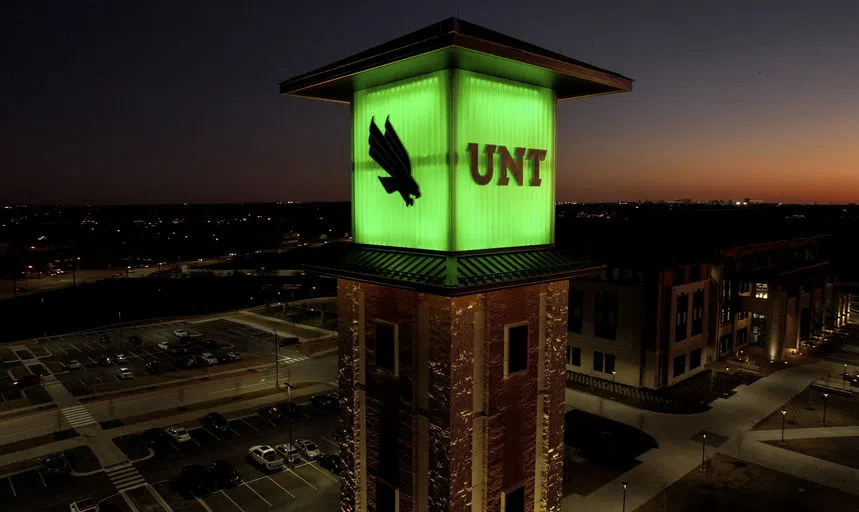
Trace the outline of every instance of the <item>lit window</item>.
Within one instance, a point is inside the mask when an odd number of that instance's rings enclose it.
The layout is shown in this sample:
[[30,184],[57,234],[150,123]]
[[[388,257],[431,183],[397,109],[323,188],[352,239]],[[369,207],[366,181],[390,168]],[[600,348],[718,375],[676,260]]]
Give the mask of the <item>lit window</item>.
[[766,299],[768,298],[768,283],[755,283],[755,298]]

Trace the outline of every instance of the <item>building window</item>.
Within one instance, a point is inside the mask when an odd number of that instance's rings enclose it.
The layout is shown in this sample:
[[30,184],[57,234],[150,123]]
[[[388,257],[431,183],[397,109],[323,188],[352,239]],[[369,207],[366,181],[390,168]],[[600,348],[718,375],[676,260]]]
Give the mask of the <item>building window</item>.
[[505,377],[514,373],[526,370],[528,365],[528,325],[527,323],[519,325],[506,326],[505,341]]
[[572,287],[571,286],[569,294],[569,305],[568,328],[568,332],[578,333],[582,333],[583,305],[583,291]]
[[605,373],[609,374],[613,374],[615,371],[615,355],[611,354],[605,354]]
[[738,311],[737,314],[737,320],[740,321],[747,319],[749,315],[749,311]]
[[719,350],[720,354],[724,354],[729,351],[730,347],[731,334],[727,334],[720,337],[720,342]]
[[399,490],[396,488],[377,478],[376,483],[376,512],[399,512]]
[[743,345],[748,341],[748,327],[743,327],[745,328],[740,329],[737,334],[737,344],[738,346]]
[[681,293],[677,295],[676,302],[675,336],[675,341],[678,342],[686,339],[687,335],[688,315],[689,300],[688,293]]
[[689,368],[690,370],[695,369],[701,366],[702,348],[696,348],[690,352]]
[[502,494],[501,508],[501,512],[525,512],[525,490],[523,486],[516,489]]
[[731,280],[723,280],[721,292],[721,302],[722,306],[721,313],[721,322],[726,323],[730,321],[731,317],[731,303],[732,299],[731,288]]
[[597,351],[594,352],[593,366],[593,370],[598,372],[602,372],[604,368],[604,353]]
[[376,367],[393,372],[395,376],[398,376],[398,328],[397,324],[376,320],[375,324],[376,336]]
[[698,289],[693,292],[692,317],[692,326],[691,335],[694,336],[702,333],[703,329],[703,318],[705,294],[704,289]]
[[618,298],[617,294],[612,292],[598,292],[595,297],[595,311],[594,334],[597,337],[614,340],[616,339]]
[[686,355],[684,354],[674,358],[673,371],[673,376],[677,377],[685,373],[685,359]]
[[767,325],[767,316],[764,314],[754,313],[753,312],[751,326],[752,324],[750,344],[758,346],[762,346],[766,343]]
[[568,365],[580,367],[581,365],[581,348],[573,346],[566,346],[567,362]]
[[764,299],[768,298],[768,283],[755,283],[755,298]]
[[690,267],[690,273],[689,282],[696,282],[701,280],[702,270],[702,265],[694,265]]

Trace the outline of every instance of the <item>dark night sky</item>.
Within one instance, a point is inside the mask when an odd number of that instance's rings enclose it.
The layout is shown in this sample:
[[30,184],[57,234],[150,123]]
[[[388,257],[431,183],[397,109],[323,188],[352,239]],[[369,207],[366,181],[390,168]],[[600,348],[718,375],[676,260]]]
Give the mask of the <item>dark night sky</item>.
[[346,200],[348,169],[348,108],[342,105],[278,96],[277,82],[459,13],[461,18],[637,79],[632,93],[562,103],[559,108],[558,199],[573,201],[748,197],[787,202],[856,202],[859,191],[859,1],[680,1],[530,2],[404,1],[102,2],[22,0],[0,5],[0,202],[123,203]]

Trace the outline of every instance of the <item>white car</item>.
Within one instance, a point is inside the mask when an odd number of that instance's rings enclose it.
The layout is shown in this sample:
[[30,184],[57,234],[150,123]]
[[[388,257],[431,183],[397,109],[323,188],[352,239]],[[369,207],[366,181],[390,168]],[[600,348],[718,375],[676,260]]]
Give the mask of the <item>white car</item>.
[[130,369],[126,367],[122,367],[118,369],[116,374],[118,379],[122,380],[133,379],[134,375]]
[[266,445],[257,445],[251,447],[249,450],[249,457],[256,463],[268,470],[276,470],[282,468],[284,464],[284,458],[270,446]]
[[76,359],[74,360],[70,360],[67,364],[66,366],[67,370],[78,370],[83,368],[82,364],[77,360]]
[[285,462],[291,465],[296,462],[300,461],[301,457],[299,450],[294,446],[288,443],[284,444],[274,446],[275,451],[282,456]]
[[161,349],[162,350],[167,350],[169,346],[169,343],[166,341],[162,341],[157,344],[157,348]]
[[308,439],[299,439],[295,441],[297,447],[301,452],[304,457],[309,460],[314,460],[321,456],[322,454],[318,447],[315,443]]
[[179,338],[183,338],[188,336],[188,332],[183,329],[177,329],[173,331],[174,335],[178,337]]
[[186,429],[181,427],[170,427],[165,429],[165,433],[169,436],[171,440],[181,443],[186,442],[191,440],[190,436]]
[[117,353],[114,358],[117,363],[126,362],[127,362],[127,356],[123,353]]
[[200,359],[201,359],[207,363],[207,364],[212,365],[218,364],[218,358],[213,355],[214,354],[207,352],[205,352],[200,355]]

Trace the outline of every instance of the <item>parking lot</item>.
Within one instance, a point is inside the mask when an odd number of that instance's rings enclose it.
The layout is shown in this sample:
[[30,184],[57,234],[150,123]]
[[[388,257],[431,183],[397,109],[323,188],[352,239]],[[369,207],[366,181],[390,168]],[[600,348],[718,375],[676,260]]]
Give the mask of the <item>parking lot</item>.
[[[308,507],[308,510],[331,511],[336,510],[339,497],[339,478],[313,461],[302,460],[290,468],[272,472],[265,471],[247,460],[249,447],[260,444],[276,445],[289,442],[289,427],[285,420],[276,424],[256,414],[230,419],[230,429],[223,433],[216,433],[199,426],[188,430],[192,440],[182,443],[172,442],[156,450],[153,457],[136,464],[137,469],[158,491],[169,505],[176,510],[206,510],[200,502],[214,512],[254,512],[268,510],[290,510]],[[225,460],[234,465],[241,478],[240,485],[203,496],[186,495],[178,486],[176,480],[183,467],[193,464],[208,464],[218,459]],[[308,438],[314,441],[323,453],[339,453],[334,438],[337,416],[336,406],[323,411],[309,404],[299,406],[300,419],[293,423],[293,439]],[[114,439],[118,446],[132,458],[149,451],[136,436]]]

